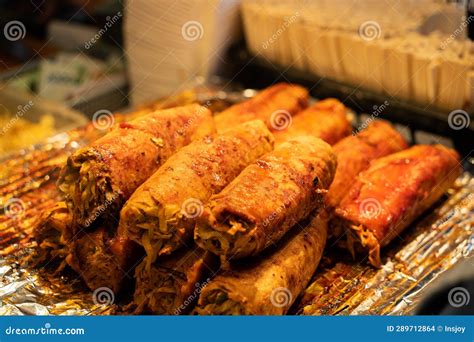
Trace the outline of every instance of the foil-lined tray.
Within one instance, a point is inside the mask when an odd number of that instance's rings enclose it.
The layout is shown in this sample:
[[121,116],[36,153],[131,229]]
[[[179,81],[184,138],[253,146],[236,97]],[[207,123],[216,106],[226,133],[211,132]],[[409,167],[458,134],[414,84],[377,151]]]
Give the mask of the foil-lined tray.
[[316,273],[312,284],[305,292],[298,307],[298,313],[318,315],[332,315],[336,314],[347,315],[404,315],[413,313],[426,287],[436,278],[462,260],[474,257],[474,232],[473,228],[474,198],[474,179],[470,173],[466,172],[456,180],[455,185],[449,191],[449,195],[440,200],[430,212],[421,217],[389,246],[381,251],[383,266],[379,270],[352,259],[330,243],[321,266]]
[[[311,285],[297,302],[292,311],[297,314],[333,315],[338,314],[410,314],[419,302],[423,291],[434,279],[463,259],[473,256],[474,237],[472,228],[474,207],[474,178],[467,171],[458,180],[447,196],[441,200],[427,213],[402,234],[398,241],[383,250],[384,266],[378,270],[350,258],[335,245],[328,243],[324,257]],[[0,203],[3,209],[0,215],[0,315],[105,315],[114,313],[121,303],[106,289],[89,290],[72,271],[64,270],[56,273],[53,268],[36,268],[32,258],[36,244],[32,237],[32,232],[42,212],[52,207],[60,199],[55,184],[60,169],[69,154],[80,146],[104,134],[89,126],[55,136],[46,142],[0,159]]]

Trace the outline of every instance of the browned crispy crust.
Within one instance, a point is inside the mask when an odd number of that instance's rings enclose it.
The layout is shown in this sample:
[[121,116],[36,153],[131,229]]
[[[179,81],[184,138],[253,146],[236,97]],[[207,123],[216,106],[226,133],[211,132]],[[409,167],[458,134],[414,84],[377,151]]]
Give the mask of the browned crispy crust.
[[248,167],[220,193],[211,197],[196,225],[195,234],[195,241],[203,248],[221,256],[223,261],[257,254],[264,249],[278,241],[292,226],[315,210],[322,207],[324,195],[333,179],[337,162],[330,146],[320,139],[310,136],[301,136],[284,143]]
[[368,168],[372,160],[403,150],[408,146],[404,138],[386,121],[378,120],[370,123],[366,129],[362,130],[359,134],[350,136],[345,138],[332,147],[338,159],[338,165],[333,182],[326,197],[326,204],[332,208],[336,207],[347,193],[350,185],[360,172]]
[[265,122],[270,130],[274,130],[275,125],[272,121],[272,114],[278,111],[283,111],[288,113],[292,116],[308,106],[308,93],[306,89],[300,86],[284,83],[278,83],[263,90],[257,94],[254,98],[232,106],[220,113],[215,118],[217,129],[220,132],[233,127],[238,124],[248,121],[259,119]]
[[330,98],[324,100],[319,101],[310,107],[302,111],[293,117],[287,128],[274,132],[275,138],[277,144],[301,135],[312,135],[321,139],[332,145],[351,133],[351,126],[347,116],[347,108],[340,102],[336,99]]
[[295,227],[278,245],[274,250],[252,261],[243,262],[231,270],[216,276],[203,290],[199,299],[197,312],[201,314],[234,315],[281,315],[286,313],[296,299],[306,287],[317,267],[321,258],[326,241],[327,231],[327,220],[325,216],[321,215],[312,219],[310,223]]
[[121,123],[116,126],[105,136],[93,142],[90,146],[80,149],[71,155],[62,170],[58,182],[59,189],[63,194],[69,209],[73,214],[74,225],[89,227],[99,217],[117,220],[120,208],[138,186],[144,182],[165,161],[179,149],[192,141],[214,133],[215,129],[211,112],[204,107],[197,105],[189,105],[155,112],[140,117],[127,123]]
[[131,279],[133,275],[133,269],[135,265],[141,257],[140,251],[132,241],[125,239],[116,237],[103,226],[92,231],[87,232],[83,234],[70,243],[69,249],[69,253],[66,258],[67,264],[80,275],[88,287],[92,290],[102,287],[106,287],[112,290],[116,294],[119,292],[125,279]]
[[49,210],[42,214],[38,224],[35,227],[33,231],[34,237],[37,243],[37,249],[35,255],[35,264],[40,265],[53,262],[55,263],[59,262],[58,272],[65,267],[64,259],[69,252],[67,233],[70,229],[72,222],[72,218],[66,206],[65,202],[58,202]]
[[240,125],[214,137],[208,137],[201,141],[197,141],[180,150],[173,156],[152,176],[142,185],[135,192],[127,202],[121,212],[119,231],[119,235],[129,237],[144,247],[151,262],[155,260],[158,255],[168,254],[182,246],[191,240],[196,218],[202,209],[203,204],[214,194],[219,192],[231,181],[249,164],[253,162],[259,157],[273,149],[273,136],[262,121],[254,120]]
[[188,249],[184,249],[177,252],[172,255],[160,258],[159,262],[150,265],[146,258],[142,262],[136,269],[135,275],[136,281],[136,285],[133,302],[129,309],[133,309],[133,313],[142,314],[180,315],[189,312],[194,306],[203,286],[209,281],[209,277],[216,267],[216,261],[212,254],[194,246]]
[[116,237],[112,229],[100,227],[76,236],[71,236],[71,230],[72,218],[64,202],[59,202],[49,211],[45,212],[41,221],[34,231],[35,236],[38,246],[35,261],[36,265],[41,266],[45,264],[58,266],[56,272],[62,271],[67,264],[81,276],[87,286],[92,290],[105,286],[111,289],[114,293],[118,293],[122,286],[124,279],[133,275],[133,268],[138,259],[141,258],[141,252],[132,241]]
[[360,174],[347,195],[342,201],[336,211],[348,233],[348,236],[359,244],[369,254],[369,262],[375,266],[380,266],[380,248],[386,245],[405,229],[414,219],[426,210],[445,193],[459,175],[461,171],[458,152],[439,145],[416,145],[406,150],[375,160],[368,169]]

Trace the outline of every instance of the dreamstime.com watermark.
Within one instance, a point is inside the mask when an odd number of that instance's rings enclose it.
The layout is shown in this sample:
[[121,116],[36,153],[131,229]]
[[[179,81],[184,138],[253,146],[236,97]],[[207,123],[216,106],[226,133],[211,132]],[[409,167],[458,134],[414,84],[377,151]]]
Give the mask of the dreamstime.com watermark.
[[278,287],[273,290],[270,296],[270,300],[273,306],[278,307],[278,308],[290,306],[293,302],[293,296],[291,292],[288,288],[282,287]]
[[4,28],[3,32],[6,39],[10,41],[17,41],[22,39],[25,38],[26,34],[26,28],[24,24],[20,21],[16,20],[12,20],[14,21],[9,21],[4,27]]
[[263,226],[266,227],[268,226],[283,212],[291,205],[291,203],[296,201],[296,194],[290,194],[285,202],[282,204],[275,210],[263,220]]
[[269,38],[264,42],[262,44],[263,49],[266,49],[278,39],[288,28],[291,25],[297,20],[300,15],[299,12],[295,12],[293,15],[288,18],[285,19],[280,27],[272,34],[270,38]]
[[465,111],[460,109],[453,111],[449,113],[448,118],[448,124],[451,129],[456,130],[461,130],[466,128],[469,127],[470,123],[470,118],[469,114]]
[[352,135],[356,135],[362,130],[368,127],[368,125],[372,122],[390,105],[388,101],[386,100],[379,106],[375,105],[374,107],[373,105],[373,110],[369,118],[362,123],[356,130],[352,132]]
[[24,105],[19,105],[15,114],[7,123],[8,124],[4,125],[0,131],[0,135],[2,135],[6,134],[8,130],[10,130],[13,125],[21,118],[34,106],[34,102],[30,100],[29,102],[28,102]]
[[104,109],[96,111],[93,115],[92,120],[92,122],[93,126],[97,129],[102,130],[106,130],[112,127],[115,123],[115,119],[113,113],[108,110]]
[[183,126],[176,130],[174,134],[174,138],[184,135],[186,131],[190,128],[194,121],[195,121],[203,115],[210,107],[212,103],[210,101],[206,101],[206,103],[201,105],[201,107],[197,110],[195,114],[188,119],[184,124]]
[[195,290],[186,299],[176,310],[173,315],[179,315],[185,311],[191,304],[195,302],[195,301],[199,296],[203,288],[210,282],[210,278],[207,278],[206,280],[201,283],[197,282],[195,285]]
[[474,16],[470,15],[472,16],[467,17],[460,25],[451,35],[440,44],[440,49],[444,49],[461,34],[462,34],[471,22],[474,22]]
[[53,328],[50,323],[45,323],[44,327],[34,328],[17,328],[10,326],[5,329],[5,334],[8,335],[85,335],[85,328]]
[[181,29],[182,37],[187,41],[194,41],[198,40],[202,38],[204,34],[204,29],[201,23],[197,21],[187,21],[187,22],[183,24]]
[[447,213],[438,222],[439,225],[444,224],[449,221],[454,217],[462,213],[469,205],[473,200],[474,194],[470,193],[472,194],[467,195],[464,199],[460,201],[458,206],[457,206]]
[[119,195],[119,193],[115,192],[114,192],[110,198],[106,199],[106,201],[95,210],[92,215],[90,215],[85,221],[83,226],[88,227],[105,212],[108,207],[115,202]]
[[85,49],[89,49],[99,40],[100,40],[103,35],[117,22],[118,22],[123,15],[119,10],[113,17],[107,16],[106,18],[106,22],[102,28],[88,41],[84,44]]
[[284,130],[290,127],[292,123],[292,119],[291,112],[290,114],[287,110],[279,109],[271,114],[270,119],[270,124],[273,130],[281,131]]
[[370,21],[366,21],[362,23],[359,27],[359,35],[363,40],[368,41],[372,41],[380,38],[381,36],[382,31],[380,26],[378,22],[371,20]]
[[97,305],[106,306],[112,305],[115,301],[115,297],[114,293],[110,288],[106,287],[100,287],[96,289],[95,289],[92,295],[93,302]]
[[18,198],[13,197],[9,199],[8,199],[3,206],[3,209],[4,215],[10,218],[15,218],[19,217],[24,213],[26,209],[26,205],[22,200]]
[[204,207],[202,202],[198,199],[194,198],[189,198],[182,203],[181,208],[181,212],[186,218],[191,219],[195,218],[201,215]]
[[448,301],[450,305],[456,308],[457,308],[468,305],[470,301],[470,294],[468,290],[466,288],[462,287],[454,287],[449,291],[448,296]]
[[359,211],[361,215],[370,219],[377,217],[380,213],[382,209],[382,207],[379,201],[373,198],[367,198],[363,200],[362,200],[359,205]]

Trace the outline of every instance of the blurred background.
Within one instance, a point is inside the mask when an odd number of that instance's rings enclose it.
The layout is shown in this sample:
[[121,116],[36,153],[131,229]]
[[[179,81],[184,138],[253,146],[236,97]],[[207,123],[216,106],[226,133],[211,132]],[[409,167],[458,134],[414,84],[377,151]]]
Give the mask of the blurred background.
[[183,92],[200,84],[218,84],[222,90],[253,88],[259,89],[278,81],[299,82],[309,87],[314,97],[336,97],[358,112],[372,114],[374,105],[390,102],[390,120],[423,129],[443,140],[448,123],[462,129],[455,133],[463,140],[472,130],[471,115],[474,104],[474,51],[471,39],[474,35],[474,6],[470,1],[410,0],[387,1],[367,0],[294,0],[290,1],[272,0],[145,0],[0,0],[0,20],[2,37],[0,47],[0,98],[2,126],[8,125],[13,116],[18,122],[8,133],[2,132],[3,141],[0,153],[19,147],[10,137],[29,132],[19,144],[24,145],[84,123],[99,111],[123,111]]

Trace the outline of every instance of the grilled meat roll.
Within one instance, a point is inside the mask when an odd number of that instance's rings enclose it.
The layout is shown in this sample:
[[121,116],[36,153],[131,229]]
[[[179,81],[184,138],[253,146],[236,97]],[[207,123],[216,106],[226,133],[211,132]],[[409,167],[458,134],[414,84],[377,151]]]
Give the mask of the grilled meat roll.
[[332,145],[351,133],[351,126],[347,116],[347,108],[340,102],[336,99],[329,98],[318,102],[310,107],[302,111],[288,122],[286,126],[282,125],[280,130],[274,131],[275,139],[277,144],[301,135],[312,135],[321,139]]
[[215,258],[212,254],[194,246],[189,249],[183,249],[169,256],[165,256],[155,263],[150,266],[146,258],[141,263],[136,269],[135,276],[136,280],[136,284],[133,302],[131,308],[135,314],[145,314],[178,315],[187,313],[192,309],[196,302],[202,287],[209,281],[209,277],[214,271],[217,265]]
[[308,101],[308,93],[306,89],[300,86],[283,83],[278,83],[259,92],[254,98],[232,106],[215,116],[215,119],[218,132],[224,131],[244,122],[259,119],[265,122],[270,130],[276,130],[280,129],[281,122],[285,123],[285,117],[291,116],[307,107]]
[[324,196],[333,179],[337,162],[330,146],[320,139],[310,136],[301,136],[284,143],[249,166],[219,194],[212,196],[198,220],[195,231],[195,240],[199,246],[221,256],[222,261],[254,255],[276,242],[294,225],[315,210],[322,207]]
[[142,257],[142,253],[136,244],[130,240],[123,238],[116,237],[114,233],[104,227],[100,227],[92,231],[86,232],[70,242],[69,253],[66,258],[67,264],[80,275],[88,287],[92,290],[102,287],[107,287],[116,294],[120,291],[125,279],[131,279],[133,275],[133,268]]
[[151,262],[155,261],[156,256],[170,253],[191,240],[196,218],[202,210],[202,205],[214,194],[219,192],[231,181],[249,164],[273,148],[273,136],[262,121],[255,120],[240,125],[221,134],[195,142],[182,149],[173,156],[135,192],[127,202],[121,212],[119,230],[119,235],[129,237],[144,247]]
[[306,287],[318,265],[325,246],[327,234],[327,216],[323,214],[300,226],[299,224],[271,251],[253,260],[243,262],[239,265],[235,265],[233,269],[218,275],[205,286],[201,293],[196,311],[201,314],[230,315],[281,315],[287,312],[295,300]]
[[179,149],[192,141],[214,133],[215,129],[211,112],[198,104],[154,112],[126,123],[120,123],[107,134],[90,145],[80,149],[71,155],[62,170],[58,182],[59,189],[63,194],[69,209],[73,214],[74,226],[88,227],[99,217],[117,220],[119,211],[125,201],[129,198],[133,191],[158,169],[167,159]]
[[404,138],[386,121],[377,120],[370,123],[367,128],[361,131],[356,135],[350,136],[345,138],[332,147],[338,159],[338,165],[334,179],[329,189],[326,199],[326,204],[333,208],[337,206],[348,191],[348,187],[360,172],[368,168],[372,160],[403,150],[408,146]]
[[68,253],[67,234],[72,223],[72,218],[65,202],[58,202],[49,210],[43,213],[38,223],[33,230],[34,238],[38,246],[36,253],[35,263],[39,265],[45,262],[57,261],[61,262],[58,268],[58,272],[65,266],[64,259]]
[[416,145],[406,150],[378,159],[371,163],[370,167],[360,174],[347,195],[336,210],[336,214],[341,218],[341,223],[348,233],[348,247],[354,253],[355,249],[368,253],[370,263],[375,266],[380,266],[380,248],[386,245],[405,229],[413,220],[427,209],[442,196],[460,174],[459,156],[455,151],[439,145]]
[[71,237],[72,217],[64,202],[58,202],[50,211],[46,212],[34,232],[38,245],[36,262],[38,266],[46,262],[59,262],[58,272],[68,265],[79,274],[89,288],[93,290],[104,286],[110,288],[114,293],[118,293],[126,277],[130,278],[133,274],[132,270],[142,253],[132,241],[116,237],[112,230],[101,227]]

